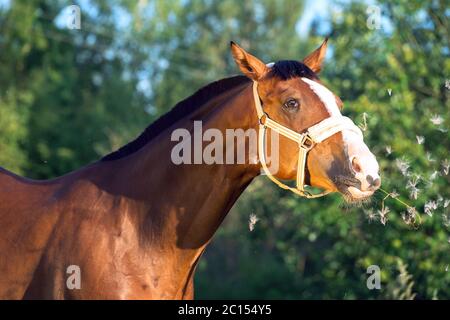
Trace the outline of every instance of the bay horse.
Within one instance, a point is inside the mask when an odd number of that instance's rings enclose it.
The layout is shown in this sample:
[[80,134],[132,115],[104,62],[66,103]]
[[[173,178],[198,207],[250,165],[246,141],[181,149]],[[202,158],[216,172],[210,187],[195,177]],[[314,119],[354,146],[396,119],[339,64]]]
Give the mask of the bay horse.
[[[0,299],[192,299],[194,272],[203,252],[231,207],[253,179],[263,171],[277,184],[300,195],[313,197],[303,186],[307,185],[321,188],[327,192],[340,192],[348,202],[369,198],[380,185],[379,169],[376,159],[365,144],[355,125],[341,114],[342,101],[323,85],[318,77],[327,47],[326,41],[302,61],[283,60],[267,65],[232,41],[231,52],[238,67],[245,74],[221,80],[208,85],[180,103],[147,128],[137,139],[94,163],[56,179],[45,181],[29,180],[0,168]],[[175,144],[170,133],[180,127],[192,132],[194,120],[200,120],[205,128],[214,128],[222,132],[230,128],[252,129],[260,131],[258,160],[235,164],[174,164],[170,155]],[[279,132],[279,166],[276,173],[267,170],[264,147],[265,130]],[[67,283],[67,266],[78,266],[81,273],[80,287],[69,289]],[[297,187],[289,187],[280,180],[297,180]]]

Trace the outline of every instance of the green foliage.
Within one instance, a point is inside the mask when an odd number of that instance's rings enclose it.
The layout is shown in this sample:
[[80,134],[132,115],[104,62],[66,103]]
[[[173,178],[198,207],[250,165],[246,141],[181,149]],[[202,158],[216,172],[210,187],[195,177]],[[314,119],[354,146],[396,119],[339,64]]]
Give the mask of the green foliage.
[[[444,169],[449,157],[449,90],[444,86],[450,75],[449,42],[449,12],[444,1],[379,1],[383,18],[382,30],[367,28],[367,4],[356,2],[335,3],[329,11],[329,22],[322,18],[314,22],[311,34],[301,37],[295,30],[305,8],[299,0],[270,1],[198,0],[161,1],[89,1],[90,8],[82,8],[82,30],[69,30],[54,23],[67,2],[61,1],[13,1],[0,12],[0,166],[36,178],[52,178],[85,165],[128,141],[159,115],[170,109],[175,103],[209,82],[238,72],[229,54],[229,41],[234,40],[267,62],[283,59],[300,59],[320,44],[326,34],[330,36],[330,53],[321,76],[324,83],[344,100],[345,112],[361,125],[366,121],[365,140],[380,162],[384,190],[397,193],[420,212],[422,223],[416,230],[402,220],[406,207],[389,197],[384,203],[390,208],[387,225],[380,224],[378,214],[384,194],[377,194],[371,203],[356,207],[346,205],[338,194],[315,200],[307,200],[281,190],[262,177],[256,179],[234,207],[215,237],[199,266],[196,281],[197,298],[357,299],[450,298],[449,247],[450,233],[449,176]],[[370,290],[366,287],[367,267],[374,264],[380,267],[382,275],[382,290]],[[259,219],[250,233],[248,219],[252,213]],[[434,200],[438,208],[425,212],[424,206]],[[419,175],[417,200],[411,183]],[[330,23],[329,33],[323,34],[318,26]],[[440,118],[443,124],[436,125],[431,120]],[[425,137],[422,144],[417,143],[416,136]],[[118,22],[129,19],[125,26]]]
[[[7,144],[1,150],[2,165],[17,172],[24,172],[27,176],[37,178],[49,178],[58,176],[85,165],[124,143],[139,132],[151,119],[144,108],[148,102],[144,93],[136,90],[138,70],[143,62],[143,56],[123,39],[122,43],[113,42],[119,32],[115,27],[109,7],[102,0],[92,4],[97,6],[105,32],[99,34],[95,26],[98,17],[83,16],[83,28],[79,31],[58,27],[55,21],[64,8],[64,4],[53,1],[16,1],[0,15],[3,28],[0,37],[1,62],[0,69],[1,86],[5,93],[1,95],[0,141],[6,140]],[[125,62],[115,50],[133,53],[132,63]]]
[[[0,163],[11,170],[20,173],[25,165],[26,163],[26,157],[20,145],[24,140],[27,135],[27,130],[26,125],[28,114],[27,109],[22,105],[26,105],[27,97],[25,92],[21,96],[17,96],[13,89],[9,89],[1,99],[0,97]],[[23,107],[19,107],[17,102],[20,102]]]
[[399,274],[395,282],[388,284],[388,291],[390,291],[389,297],[396,300],[412,300],[417,296],[413,291],[414,281],[412,280],[413,276],[409,274],[407,270],[407,266],[399,259],[397,262],[397,266]]

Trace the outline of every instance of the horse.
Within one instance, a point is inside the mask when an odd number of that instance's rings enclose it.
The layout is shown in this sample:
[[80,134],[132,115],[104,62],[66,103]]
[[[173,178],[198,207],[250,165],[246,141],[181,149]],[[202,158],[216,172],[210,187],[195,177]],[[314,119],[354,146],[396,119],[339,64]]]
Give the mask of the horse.
[[[342,101],[323,84],[318,77],[327,48],[327,39],[303,60],[282,60],[268,65],[235,43],[230,44],[232,57],[243,74],[213,82],[179,103],[170,111],[151,124],[133,141],[87,166],[52,180],[36,181],[19,176],[0,168],[0,299],[194,299],[194,272],[205,249],[228,212],[241,194],[256,177],[264,173],[279,186],[309,198],[316,196],[307,188],[316,187],[328,192],[338,192],[348,201],[362,201],[370,197],[380,186],[379,166],[376,159],[364,142],[361,134],[351,120],[341,115]],[[259,131],[257,156],[246,158],[243,163],[173,163],[171,156],[177,143],[172,134],[177,128],[192,133],[195,121],[201,121],[204,128],[224,133],[228,128]],[[264,137],[269,134],[279,133],[278,147],[279,163],[276,172],[268,166],[266,156],[269,144]],[[74,265],[78,269],[79,285],[71,288],[68,277]],[[250,151],[245,139],[233,147]],[[298,181],[295,187],[288,186],[289,181]]]

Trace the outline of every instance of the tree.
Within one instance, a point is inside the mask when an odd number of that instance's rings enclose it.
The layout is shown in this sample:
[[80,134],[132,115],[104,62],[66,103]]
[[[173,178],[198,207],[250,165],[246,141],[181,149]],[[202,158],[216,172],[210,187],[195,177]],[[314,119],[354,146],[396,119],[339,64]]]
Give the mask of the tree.
[[[126,37],[119,37],[120,30],[115,26],[115,15],[110,6],[111,2],[100,1],[90,2],[95,15],[84,10],[81,30],[71,30],[57,24],[57,20],[65,8],[63,2],[37,1],[12,2],[10,7],[2,14],[1,24],[6,26],[1,36],[3,62],[0,67],[1,77],[8,94],[1,100],[5,104],[2,113],[12,110],[9,116],[4,115],[0,121],[4,121],[2,139],[18,139],[17,143],[8,143],[3,155],[17,164],[9,169],[25,172],[28,177],[49,178],[64,174],[97,159],[109,151],[120,146],[139,132],[151,119],[144,109],[148,103],[145,93],[136,89],[139,82],[138,76],[144,56]],[[120,55],[122,51],[132,54],[133,58],[129,63]],[[20,143],[21,150],[16,162],[13,147]],[[8,126],[20,126],[13,130],[17,138],[8,133]],[[101,30],[93,23],[101,21]],[[7,101],[13,106],[7,108]]]

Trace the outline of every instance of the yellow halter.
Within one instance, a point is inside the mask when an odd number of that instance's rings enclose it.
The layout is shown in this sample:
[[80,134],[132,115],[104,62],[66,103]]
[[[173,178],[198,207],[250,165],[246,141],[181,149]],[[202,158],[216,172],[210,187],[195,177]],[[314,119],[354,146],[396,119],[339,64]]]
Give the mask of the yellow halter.
[[[327,118],[309,128],[303,133],[296,132],[272,120],[263,110],[257,88],[258,84],[255,80],[253,83],[253,93],[255,105],[259,122],[258,154],[263,169],[268,178],[282,188],[293,192],[298,195],[309,198],[314,198],[321,197],[331,192],[329,191],[324,191],[318,194],[312,194],[306,190],[304,182],[305,176],[306,161],[308,152],[317,144],[323,141],[338,132],[345,130],[350,130],[356,133],[362,137],[362,132],[348,117],[340,116],[335,116]],[[294,188],[283,183],[274,177],[267,166],[265,154],[265,141],[267,127],[286,137],[298,143],[299,149],[299,154],[297,166],[297,174],[296,187]]]

